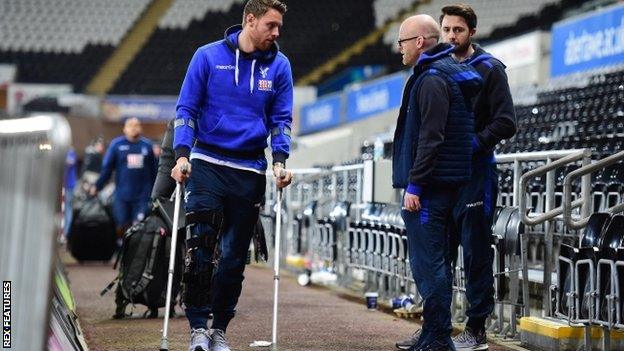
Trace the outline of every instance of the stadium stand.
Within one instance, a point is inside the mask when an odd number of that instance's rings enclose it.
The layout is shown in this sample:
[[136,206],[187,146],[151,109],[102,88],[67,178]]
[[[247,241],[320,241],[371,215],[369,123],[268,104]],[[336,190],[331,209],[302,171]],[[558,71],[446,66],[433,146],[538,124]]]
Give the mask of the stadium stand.
[[410,0],[375,0],[373,5],[375,12],[375,19],[376,27],[379,28],[383,26],[388,20],[393,20],[396,16],[400,12],[411,7],[414,1]]
[[116,94],[136,94],[177,95],[189,61],[192,55],[197,48],[211,41],[221,38],[225,29],[240,20],[243,5],[239,2],[229,2],[230,7],[225,10],[216,6],[216,2],[212,2],[213,6],[205,8],[204,14],[200,20],[194,20],[191,13],[175,10],[179,8],[190,8],[183,5],[187,1],[177,0],[165,15],[157,28],[141,51],[122,74],[113,87],[111,93]]
[[80,54],[65,53],[10,51],[4,51],[0,52],[0,62],[5,63],[11,63],[19,66],[18,75],[18,81],[22,83],[68,83],[73,85],[75,91],[82,91],[93,75],[97,72],[98,68],[113,51],[113,47],[109,45],[98,45],[88,44]]
[[[582,5],[583,1],[571,0],[558,1],[550,0],[535,0],[518,2],[510,0],[501,1],[489,0],[477,0],[469,3],[479,15],[479,29],[476,36],[481,41],[486,42],[494,40],[498,40],[539,28],[548,29],[556,21],[562,18],[564,11],[577,8]],[[332,71],[328,71],[313,77],[304,78],[305,83],[316,83],[324,80],[348,67],[369,64],[383,65],[387,74],[403,69],[400,60],[396,43],[399,27],[401,20],[393,21],[385,30],[381,39],[352,55],[348,61],[338,63]],[[408,10],[405,14],[420,13],[428,14],[437,19],[440,13],[440,8],[448,4],[449,1],[415,1],[409,6],[404,4],[387,12],[380,10],[377,17],[377,28],[391,17],[385,13],[393,13],[395,18],[401,11]],[[376,3],[375,6],[380,8],[389,4]]]
[[[93,0],[72,4],[67,0],[50,1],[32,0],[25,1],[9,0],[0,3],[0,32],[5,39],[0,43],[0,62],[19,64],[18,82],[71,83],[77,92],[83,91],[98,69],[112,53],[150,2],[146,0],[127,2],[118,0],[106,4]],[[392,0],[336,1],[323,0],[316,2],[291,2],[285,22],[285,28],[279,41],[282,51],[297,60],[292,60],[294,79],[304,84],[318,83],[347,68],[373,64],[383,67],[382,74],[402,70],[395,43],[401,16],[416,11],[437,17],[440,7],[447,2],[436,1]],[[158,28],[111,89],[110,93],[121,94],[176,95],[189,59],[196,48],[208,42],[221,38],[224,28],[240,22],[243,0],[176,0],[160,20]],[[491,0],[479,0],[472,3],[480,18],[478,37],[485,41],[507,37],[536,27],[547,28],[566,11],[579,7],[584,2],[573,0],[534,0],[523,2],[504,1],[510,3],[505,6]],[[381,32],[360,44],[358,48],[331,66],[330,70],[305,80],[314,70],[338,57],[362,39],[377,31]]]
[[516,110],[519,131],[514,138],[500,145],[498,152],[504,153],[588,147],[593,147],[596,156],[601,158],[620,149],[624,140],[624,125],[622,121],[624,114],[624,70],[609,73],[596,75],[589,78],[588,86],[567,88],[539,93],[537,103],[532,105],[516,105]]
[[[197,48],[209,42],[222,38],[224,30],[233,24],[240,23],[243,6],[239,1],[221,2],[208,2],[194,14],[180,8],[185,8],[186,1],[178,0],[162,20],[158,29],[114,86],[111,93],[116,94],[133,94],[176,95],[179,90],[188,62]],[[293,75],[295,80],[342,51],[362,35],[374,29],[375,18],[372,0],[361,1],[353,0],[336,2],[327,0],[312,2],[288,2],[288,13],[284,21],[284,29],[278,42],[282,51],[288,56],[297,59],[292,61]],[[205,8],[205,16],[198,20],[196,14]]]
[[172,5],[165,15],[159,22],[159,28],[166,29],[184,29],[188,28],[192,21],[199,21],[205,16],[207,12],[227,12],[234,3],[243,4],[243,0],[177,0]]
[[0,2],[0,35],[3,39],[0,43],[0,62],[18,64],[18,81],[29,83],[68,83],[73,85],[76,91],[81,91],[103,62],[111,53],[148,4],[150,0],[139,0],[133,1],[113,0],[105,2],[94,0],[76,2],[67,0],[46,1],[42,0],[9,0]]
[[[525,1],[503,0],[498,1],[492,0],[477,0],[469,2],[471,6],[479,16],[477,38],[487,38],[495,28],[505,25],[516,24],[521,17],[539,12],[541,9],[550,4],[561,2],[554,0],[529,0]],[[424,4],[419,8],[419,12],[431,15],[437,19],[439,16],[441,8],[448,4],[448,1],[435,0]]]

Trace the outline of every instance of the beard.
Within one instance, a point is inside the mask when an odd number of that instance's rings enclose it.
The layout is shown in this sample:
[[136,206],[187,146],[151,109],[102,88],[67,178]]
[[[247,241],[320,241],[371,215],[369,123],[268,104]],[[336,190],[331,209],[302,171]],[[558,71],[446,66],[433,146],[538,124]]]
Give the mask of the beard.
[[468,50],[471,45],[471,43],[469,40],[462,44],[457,44],[454,51],[458,53],[464,53]]
[[253,44],[255,49],[261,51],[265,51],[271,48],[272,42],[265,40],[255,39],[257,40],[253,40]]
[[264,41],[262,41],[260,45],[260,49],[263,51],[270,49],[273,43],[272,41],[266,40]]

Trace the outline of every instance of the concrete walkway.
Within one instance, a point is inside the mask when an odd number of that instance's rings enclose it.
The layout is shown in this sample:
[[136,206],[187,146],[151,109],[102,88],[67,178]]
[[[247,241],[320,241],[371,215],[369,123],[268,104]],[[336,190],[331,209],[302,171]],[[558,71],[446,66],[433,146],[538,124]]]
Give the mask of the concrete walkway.
[[[291,276],[283,276],[281,280],[278,331],[279,350],[351,350],[394,350],[394,342],[411,335],[418,325],[412,321],[397,318],[392,315],[377,311],[368,311],[364,303],[352,302],[325,288],[299,286]],[[78,313],[90,350],[158,350],[160,346],[162,319],[146,319],[135,317],[123,320],[115,320],[111,318],[114,311],[114,294],[110,292],[102,298],[98,293],[117,275],[110,265],[94,264],[81,265],[70,263],[66,266],[78,309]],[[247,266],[243,292],[239,302],[237,315],[229,326],[227,335],[233,350],[264,350],[248,347],[253,340],[271,340],[272,303],[273,293],[272,270],[255,266]],[[182,315],[182,310],[177,306],[178,317],[170,320],[170,350],[186,350],[188,346],[188,323]],[[133,314],[140,315],[147,309],[143,306],[137,306]],[[492,345],[489,350],[510,350],[505,347]]]

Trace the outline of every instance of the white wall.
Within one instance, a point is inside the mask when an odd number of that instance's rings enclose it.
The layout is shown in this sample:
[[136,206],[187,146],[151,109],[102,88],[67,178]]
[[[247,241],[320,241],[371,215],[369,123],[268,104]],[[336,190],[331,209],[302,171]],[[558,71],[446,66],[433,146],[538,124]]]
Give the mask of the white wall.
[[68,84],[40,84],[18,83],[12,83],[8,85],[7,100],[7,112],[12,115],[17,114],[21,112],[21,106],[38,97],[45,96],[58,96],[64,94],[72,93],[72,86]]
[[365,139],[371,140],[374,135],[384,133],[393,133],[398,115],[398,108],[366,119],[341,126],[337,128],[300,137],[294,135],[293,140],[296,144],[296,148],[292,149],[288,164],[288,168],[307,168],[317,164],[339,164],[360,157],[360,148]]
[[550,32],[535,31],[530,33],[509,39],[493,44],[484,47],[484,49],[502,61],[507,67],[507,73],[509,80],[510,86],[515,87],[529,85],[543,84],[549,79],[550,65]]

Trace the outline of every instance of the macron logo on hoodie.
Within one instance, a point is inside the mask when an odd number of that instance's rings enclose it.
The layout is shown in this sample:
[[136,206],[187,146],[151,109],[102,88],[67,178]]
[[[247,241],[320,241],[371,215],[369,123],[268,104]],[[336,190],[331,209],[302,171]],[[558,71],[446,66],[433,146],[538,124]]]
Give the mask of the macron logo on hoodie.
[[221,70],[234,70],[235,68],[235,66],[233,65],[215,65],[215,68]]

